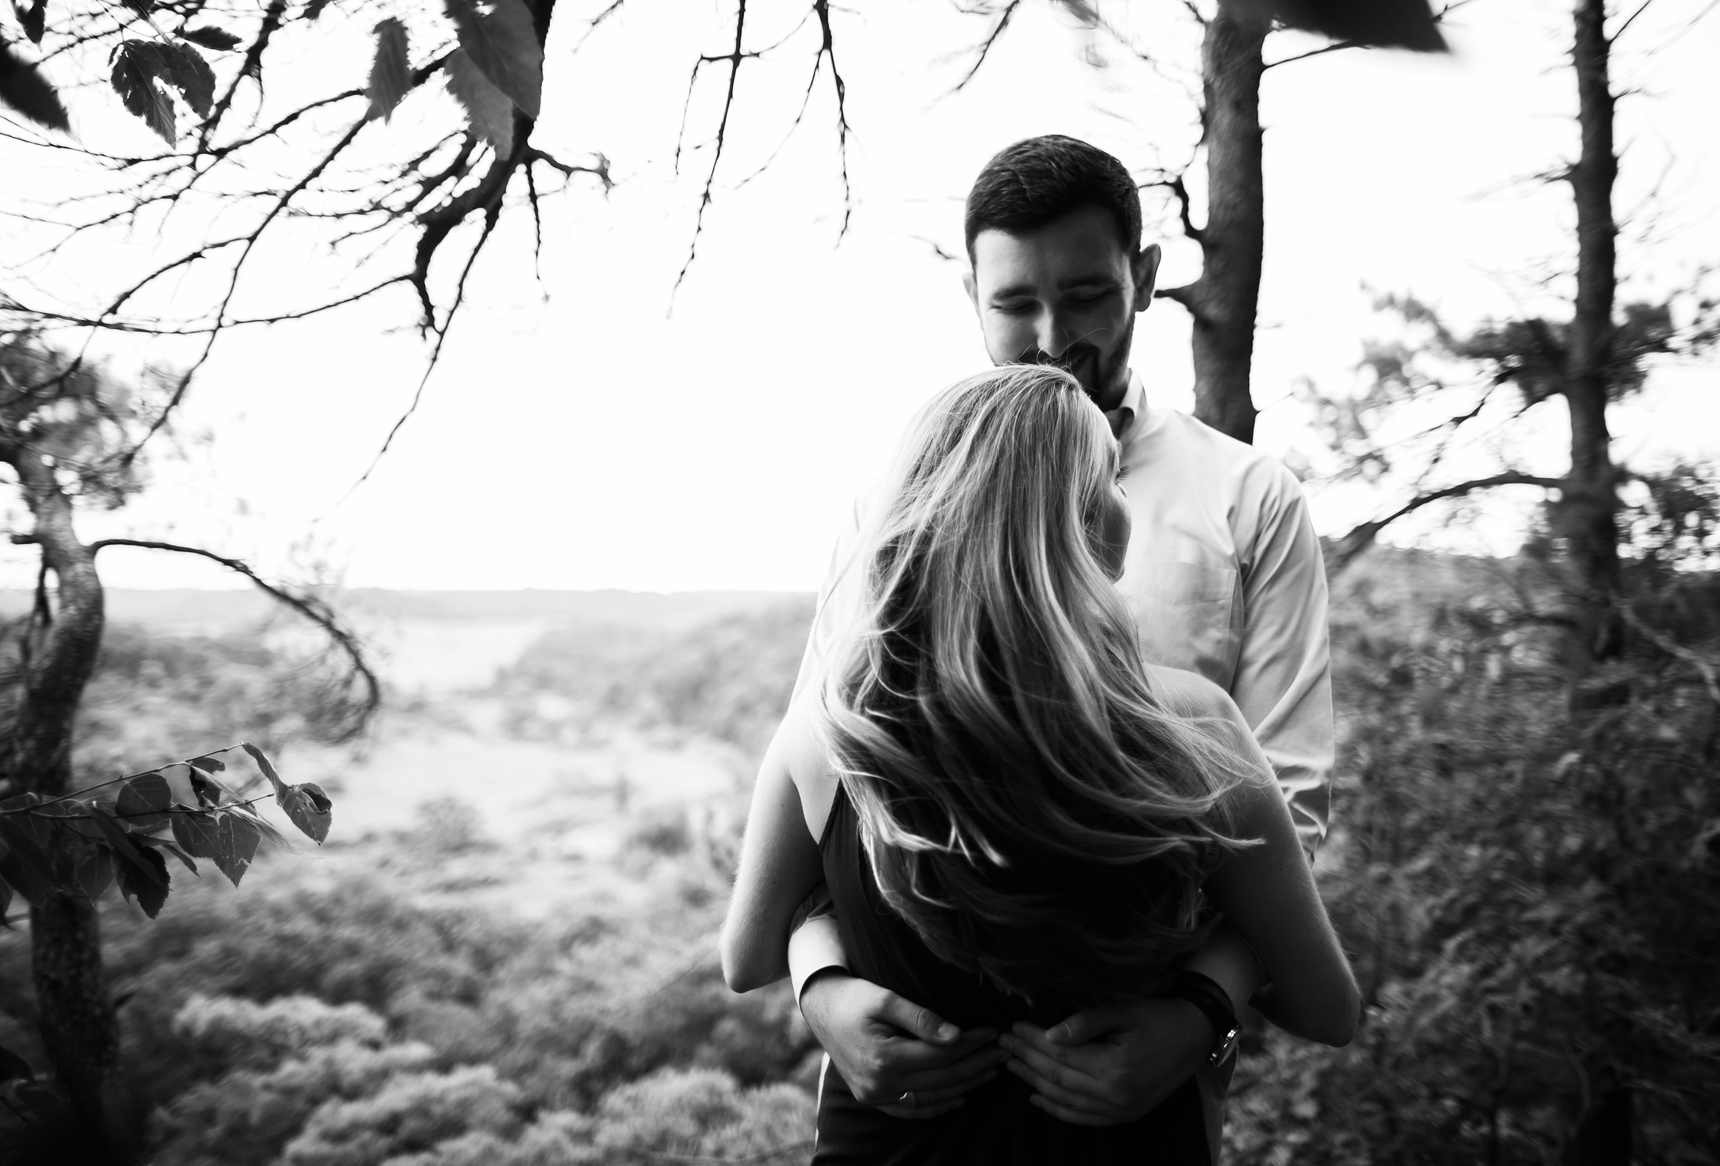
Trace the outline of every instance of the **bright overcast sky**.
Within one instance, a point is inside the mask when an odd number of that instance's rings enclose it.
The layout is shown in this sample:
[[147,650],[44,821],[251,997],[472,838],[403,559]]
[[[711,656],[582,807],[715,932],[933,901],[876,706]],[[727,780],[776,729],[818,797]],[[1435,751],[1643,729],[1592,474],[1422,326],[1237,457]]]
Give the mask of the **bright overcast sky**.
[[[180,429],[214,434],[184,462],[157,464],[154,488],[121,513],[85,519],[85,538],[122,533],[200,543],[294,577],[323,561],[350,585],[407,588],[813,589],[820,580],[837,521],[920,400],[986,361],[955,264],[936,251],[961,252],[960,199],[985,159],[1012,140],[1048,131],[1078,135],[1109,149],[1138,171],[1187,162],[1195,138],[1185,89],[1199,44],[1176,3],[1109,4],[1162,61],[1164,77],[1040,3],[1024,9],[970,87],[946,97],[983,25],[931,0],[872,0],[837,19],[837,53],[848,88],[854,215],[845,239],[832,101],[822,83],[803,124],[765,173],[736,189],[782,142],[812,58],[805,30],[777,60],[748,66],[697,260],[669,310],[709,154],[672,161],[691,60],[727,49],[729,5],[683,6],[676,22],[643,0],[627,5],[570,59],[577,23],[562,0],[537,142],[569,156],[602,149],[619,179],[609,199],[576,188],[547,210],[541,286],[533,280],[527,217],[493,238],[422,406],[371,479],[348,494],[416,387],[426,357],[408,290],[334,318],[229,335],[196,383]],[[1450,58],[1341,51],[1269,70],[1264,90],[1268,239],[1254,385],[1264,448],[1312,450],[1306,419],[1290,393],[1304,375],[1333,390],[1350,386],[1363,337],[1381,329],[1363,287],[1413,291],[1464,324],[1534,305],[1534,273],[1572,263],[1568,189],[1525,181],[1575,154],[1574,81],[1562,64],[1569,26],[1565,5],[1475,0],[1452,15]],[[1720,100],[1720,14],[1684,28],[1709,0],[1657,0],[1616,53],[1616,84],[1644,91],[1621,104],[1621,218],[1658,184],[1659,200],[1626,223],[1620,262],[1639,294],[1676,284],[1703,261],[1720,262],[1720,166],[1713,127]],[[1712,367],[1663,374],[1643,405],[1618,416],[1618,455],[1633,463],[1720,456],[1720,403]],[[1134,361],[1155,404],[1191,407],[1187,317],[1160,301],[1138,327]],[[227,586],[216,568],[138,551],[108,551],[102,569],[109,586]],[[1320,528],[1336,533],[1380,503],[1308,483]],[[362,29],[331,27],[316,67],[365,75]],[[84,139],[103,148],[144,149],[143,127],[91,112]],[[703,142],[714,127],[724,76],[716,68],[694,93],[689,138]],[[255,278],[317,296],[303,257],[280,251]],[[1167,236],[1166,284],[1194,277],[1199,253]],[[3,551],[0,588],[31,584],[34,557]],[[757,45],[782,37],[768,4],[754,4]],[[1319,43],[1281,33],[1267,49],[1282,58]],[[0,184],[19,181],[21,154],[0,151]],[[1476,537],[1508,545],[1511,522]],[[1654,242],[1637,240],[1653,211]]]

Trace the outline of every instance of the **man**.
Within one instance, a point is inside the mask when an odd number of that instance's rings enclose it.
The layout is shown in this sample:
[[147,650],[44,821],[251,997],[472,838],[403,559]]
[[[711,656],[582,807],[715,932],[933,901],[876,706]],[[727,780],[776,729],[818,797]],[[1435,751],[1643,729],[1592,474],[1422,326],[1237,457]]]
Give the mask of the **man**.
[[[1137,619],[1147,659],[1201,673],[1230,692],[1271,760],[1309,855],[1325,832],[1333,739],[1324,569],[1299,485],[1282,464],[1187,417],[1150,406],[1129,361],[1135,316],[1150,307],[1160,253],[1156,244],[1142,247],[1139,190],[1120,161],[1085,143],[1058,135],[1017,142],[989,161],[967,199],[965,233],[970,266],[964,278],[992,362],[1050,362],[1070,371],[1111,419],[1122,446],[1134,531],[1119,588]],[[1232,1061],[1222,1004],[1167,997],[1083,1012],[1046,1031],[1019,1024],[1011,1033],[958,1032],[913,1002],[846,974],[835,920],[826,914],[809,920],[790,941],[790,965],[804,1015],[855,1096],[904,1118],[937,1116],[1002,1065],[1030,1083],[1053,1115],[1080,1124],[1109,1124],[1141,1116],[1197,1073],[1214,1157]],[[1223,929],[1188,965],[1221,986],[1235,1012],[1258,988],[1259,970],[1241,938]],[[844,587],[840,570],[829,581],[799,683],[809,682],[820,654],[820,630],[840,621]]]

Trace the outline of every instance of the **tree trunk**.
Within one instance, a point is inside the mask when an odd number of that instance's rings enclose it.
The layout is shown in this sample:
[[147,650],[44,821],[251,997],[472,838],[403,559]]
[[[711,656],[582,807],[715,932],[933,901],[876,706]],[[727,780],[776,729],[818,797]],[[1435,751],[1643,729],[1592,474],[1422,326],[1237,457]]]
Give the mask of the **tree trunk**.
[[[52,614],[38,611],[19,702],[0,748],[0,784],[52,798],[74,789],[71,749],[79,701],[97,660],[104,621],[104,598],[93,555],[76,538],[71,500],[59,487],[52,468],[34,449],[0,446],[0,459],[14,466],[36,524],[30,539],[40,546],[45,566],[56,575],[58,602]],[[68,1091],[80,1129],[105,1143],[109,1160],[124,1161],[130,1153],[104,1102],[117,1061],[117,1025],[103,978],[98,923],[94,906],[85,896],[57,892],[31,907],[32,976],[42,1038],[56,1076]]]
[[1260,7],[1222,0],[1205,28],[1202,52],[1203,90],[1203,142],[1207,150],[1207,210],[1205,226],[1194,233],[1203,253],[1202,275],[1192,284],[1163,293],[1183,304],[1193,317],[1192,348],[1197,419],[1241,441],[1252,442],[1256,413],[1249,390],[1264,243],[1262,130],[1259,119],[1259,91],[1263,68],[1263,44],[1271,23]]
[[1565,537],[1576,573],[1579,627],[1589,658],[1602,659],[1616,654],[1620,645],[1620,622],[1612,604],[1619,582],[1616,473],[1610,455],[1610,436],[1606,417],[1616,278],[1616,229],[1612,212],[1612,191],[1618,168],[1613,139],[1614,98],[1609,85],[1609,42],[1605,33],[1605,0],[1580,0],[1575,13],[1574,64],[1579,95],[1580,157],[1570,174],[1577,211],[1578,259],[1576,302],[1570,336],[1566,396],[1571,418],[1571,471],[1560,509],[1560,533]]

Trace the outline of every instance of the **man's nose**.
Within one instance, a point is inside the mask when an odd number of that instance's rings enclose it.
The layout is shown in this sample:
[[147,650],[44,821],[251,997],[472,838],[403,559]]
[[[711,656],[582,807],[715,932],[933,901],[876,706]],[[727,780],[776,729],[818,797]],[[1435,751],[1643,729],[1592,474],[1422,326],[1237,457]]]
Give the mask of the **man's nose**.
[[1058,312],[1049,310],[1041,314],[1038,322],[1036,340],[1041,352],[1054,359],[1061,358],[1071,342],[1070,334]]

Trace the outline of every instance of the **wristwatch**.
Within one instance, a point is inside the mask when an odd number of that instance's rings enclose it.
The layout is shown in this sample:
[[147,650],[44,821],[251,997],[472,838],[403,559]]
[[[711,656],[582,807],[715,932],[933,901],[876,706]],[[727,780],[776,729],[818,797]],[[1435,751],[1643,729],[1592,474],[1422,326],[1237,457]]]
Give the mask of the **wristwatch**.
[[1218,983],[1204,974],[1186,970],[1178,973],[1168,994],[1172,997],[1183,999],[1196,1006],[1213,1025],[1216,1035],[1215,1043],[1208,1057],[1208,1066],[1217,1067],[1234,1052],[1240,1035],[1240,1028],[1228,996]]

